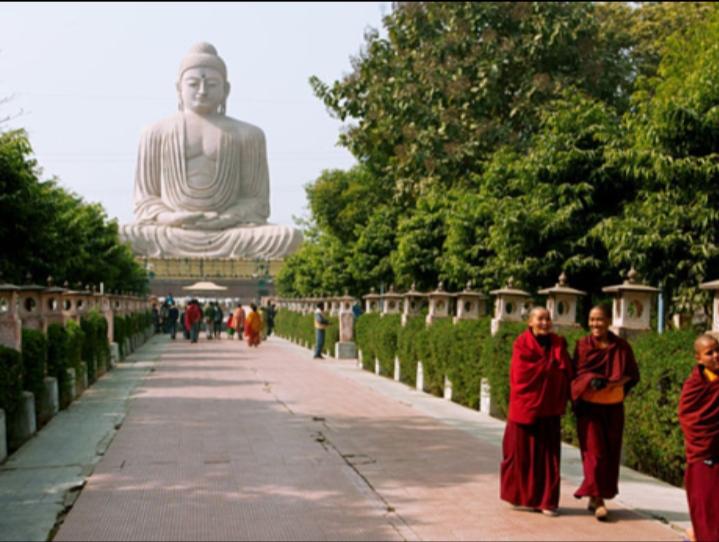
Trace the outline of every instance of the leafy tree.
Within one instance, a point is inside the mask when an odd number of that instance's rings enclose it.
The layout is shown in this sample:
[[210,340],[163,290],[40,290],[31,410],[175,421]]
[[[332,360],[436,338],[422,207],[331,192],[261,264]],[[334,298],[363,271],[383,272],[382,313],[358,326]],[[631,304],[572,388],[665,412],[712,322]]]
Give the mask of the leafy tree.
[[619,121],[613,110],[602,103],[569,91],[544,111],[540,130],[533,138],[526,152],[520,154],[508,149],[496,153],[479,181],[476,193],[458,199],[449,215],[447,240],[444,248],[447,255],[443,268],[443,275],[459,285],[469,278],[487,288],[501,284],[510,276],[527,287],[538,288],[554,283],[563,269],[571,275],[573,284],[595,291],[604,279],[609,279],[613,271],[606,269],[603,245],[587,234],[596,223],[621,211],[624,200],[633,198],[634,188],[605,162],[604,149],[620,136]]
[[392,196],[391,188],[380,182],[362,166],[356,166],[347,171],[337,170],[325,170],[317,180],[306,187],[307,196],[312,216],[320,230],[345,243],[355,241],[359,235],[361,229],[378,206],[387,202]]
[[429,193],[419,198],[416,208],[413,213],[401,219],[398,224],[397,235],[398,240],[396,250],[392,253],[391,258],[393,269],[398,282],[407,287],[414,282],[417,288],[434,289],[438,282],[442,256],[442,247],[444,243],[446,217],[449,207],[445,194]]
[[367,35],[364,52],[355,60],[353,73],[330,86],[316,78],[310,79],[316,94],[341,121],[354,121],[339,139],[376,176],[390,180],[398,193],[416,197],[432,187],[443,189],[464,185],[470,172],[479,172],[495,148],[508,144],[521,148],[528,141],[538,125],[541,105],[554,99],[569,85],[611,103],[627,98],[621,92],[632,73],[624,60],[623,43],[601,39],[601,28],[592,3],[470,3],[401,3],[385,20],[388,38],[381,38],[377,32]]
[[634,264],[650,282],[663,282],[680,310],[686,310],[703,299],[696,287],[719,265],[719,210],[719,174],[717,163],[719,148],[719,56],[719,12],[715,11],[707,21],[692,32],[679,33],[667,42],[665,55],[659,66],[657,77],[645,82],[634,97],[636,113],[626,117],[627,144],[615,149],[610,158],[626,176],[633,178],[639,187],[637,197],[628,203],[620,216],[610,217],[597,226],[596,232],[608,248],[610,261],[614,266]]
[[72,284],[104,283],[108,290],[147,291],[147,280],[144,272],[134,259],[129,247],[120,242],[116,221],[109,221],[103,209],[99,204],[86,204],[80,197],[65,190],[57,184],[57,180],[41,181],[38,165],[32,156],[32,148],[24,131],[9,131],[0,134],[0,217],[0,243],[3,247],[5,257],[0,262],[0,268],[6,280],[20,284],[25,282],[28,272],[36,282],[44,281],[46,277],[53,276],[58,284],[68,279]]
[[316,230],[286,272],[288,289],[308,291],[347,286],[356,294],[383,283],[432,289],[440,279],[456,289],[470,279],[485,290],[501,285],[510,275],[530,290],[552,284],[565,269],[573,285],[594,293],[634,264],[649,282],[663,281],[679,308],[702,301],[695,288],[717,265],[716,147],[719,140],[716,108],[718,83],[717,8],[709,3],[435,3],[399,3],[385,20],[386,38],[371,30],[349,76],[330,85],[312,77],[312,88],[332,114],[347,124],[339,139],[362,164],[349,172],[327,172],[307,189]]
[[667,52],[667,45],[672,37],[683,40],[697,28],[701,27],[707,18],[711,17],[718,8],[714,2],[642,2],[632,8],[623,3],[613,3],[609,2],[602,5],[602,10],[611,12],[612,16],[605,18],[607,28],[612,28],[628,37],[631,44],[631,58],[637,75],[648,77],[656,75],[659,64]]

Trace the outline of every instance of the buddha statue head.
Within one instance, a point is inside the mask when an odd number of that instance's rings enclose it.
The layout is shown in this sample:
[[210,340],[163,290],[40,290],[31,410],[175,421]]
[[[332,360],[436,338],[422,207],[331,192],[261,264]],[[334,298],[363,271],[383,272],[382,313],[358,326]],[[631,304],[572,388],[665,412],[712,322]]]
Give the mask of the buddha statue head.
[[181,62],[176,84],[180,111],[189,110],[197,114],[204,116],[216,114],[224,115],[226,110],[226,100],[230,90],[230,85],[227,79],[227,71],[225,63],[219,56],[215,47],[208,43],[202,42],[193,46]]

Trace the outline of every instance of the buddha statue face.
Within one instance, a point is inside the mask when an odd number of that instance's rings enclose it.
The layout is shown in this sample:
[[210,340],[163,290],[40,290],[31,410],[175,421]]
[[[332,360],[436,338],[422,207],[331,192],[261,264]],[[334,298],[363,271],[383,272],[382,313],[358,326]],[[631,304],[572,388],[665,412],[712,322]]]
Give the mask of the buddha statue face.
[[177,85],[181,109],[188,110],[200,115],[206,115],[218,113],[224,114],[226,99],[229,93],[229,83],[224,78],[220,71],[211,67],[199,66],[189,68],[183,72],[180,80]]

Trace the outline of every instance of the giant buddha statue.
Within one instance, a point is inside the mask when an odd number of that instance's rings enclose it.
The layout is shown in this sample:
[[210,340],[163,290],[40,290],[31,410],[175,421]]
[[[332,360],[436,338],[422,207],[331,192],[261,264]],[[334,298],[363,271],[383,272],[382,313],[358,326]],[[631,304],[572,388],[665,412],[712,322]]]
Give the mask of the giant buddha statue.
[[181,63],[177,84],[179,112],[146,128],[141,136],[135,180],[134,199],[135,224],[121,226],[121,237],[130,242],[135,252],[143,256],[168,258],[195,256],[210,258],[279,259],[295,251],[302,241],[301,232],[290,227],[269,224],[269,179],[265,137],[260,128],[227,116],[225,110],[230,87],[225,64],[213,46],[207,43],[201,43],[192,47]]

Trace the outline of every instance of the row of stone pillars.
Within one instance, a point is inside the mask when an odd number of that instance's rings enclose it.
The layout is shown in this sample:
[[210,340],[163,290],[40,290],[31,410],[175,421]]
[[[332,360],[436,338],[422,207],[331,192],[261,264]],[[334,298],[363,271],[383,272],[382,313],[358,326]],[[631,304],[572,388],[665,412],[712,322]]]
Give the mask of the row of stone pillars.
[[[373,290],[363,297],[365,312],[384,315],[401,314],[403,326],[410,318],[418,316],[427,308],[426,322],[429,326],[438,319],[453,317],[453,321],[477,319],[487,314],[489,297],[481,292],[474,290],[470,282],[462,292],[447,292],[440,281],[436,290],[427,293],[418,291],[413,286],[409,291],[402,293],[396,292],[393,287],[380,295]],[[602,288],[604,292],[613,294],[613,332],[623,336],[650,329],[650,313],[654,298],[659,291],[657,288],[638,282],[636,272],[632,269],[623,283]],[[539,290],[537,294],[546,296],[546,307],[549,311],[554,325],[560,327],[577,327],[577,308],[579,300],[586,292],[570,287],[566,276],[563,272],[554,286]],[[531,307],[532,293],[513,287],[511,278],[504,287],[490,292],[494,299],[492,326],[493,335],[498,329],[502,322],[517,322],[525,319]],[[306,314],[311,313],[318,302],[323,301],[333,315],[350,311],[356,300],[350,296],[339,297],[284,299],[277,300],[280,307]],[[713,288],[719,297],[719,281],[703,284],[702,288]],[[715,315],[719,310],[719,301],[715,301]],[[715,326],[719,327],[719,317],[715,317]]]
[[[400,314],[403,327],[410,318],[418,316],[427,308],[426,324],[430,325],[439,319],[452,317],[454,321],[477,319],[487,314],[489,297],[473,289],[470,282],[462,292],[453,293],[445,291],[441,281],[436,290],[427,293],[417,291],[414,285],[409,291],[403,293],[395,292],[392,287],[380,295],[373,290],[363,297],[365,312],[383,315]],[[620,336],[628,337],[651,330],[651,308],[660,289],[639,282],[636,271],[632,267],[623,283],[604,287],[602,291],[612,295],[612,331]],[[567,276],[563,272],[554,286],[540,289],[537,293],[546,297],[546,307],[550,314],[555,327],[579,327],[577,319],[579,299],[587,294],[568,285]],[[504,288],[489,292],[495,298],[491,330],[492,335],[496,334],[503,322],[519,322],[525,319],[532,305],[532,294],[523,290],[514,288],[510,279]],[[345,332],[340,341],[353,341],[351,333],[353,317],[351,308],[357,301],[346,294],[344,297],[327,298],[280,299],[278,306],[299,312],[309,313],[320,300],[335,314],[339,314],[342,334],[342,314],[346,315]],[[714,292],[712,325],[709,331],[719,335],[719,280],[701,284],[700,288]],[[487,414],[493,413],[490,397],[490,388],[487,379],[482,379],[480,393],[480,411]],[[416,389],[424,390],[423,365],[418,360]],[[452,394],[452,382],[445,376],[444,397],[451,400]],[[393,378],[400,381],[400,359],[395,359]],[[358,351],[358,366],[363,367],[362,353]],[[374,360],[375,373],[379,374],[379,360]]]
[[[46,286],[30,283],[22,285],[0,284],[0,344],[20,352],[22,348],[22,329],[33,329],[46,333],[49,326],[53,324],[65,325],[70,319],[79,323],[83,316],[94,310],[98,311],[108,322],[108,340],[111,345],[111,367],[119,360],[119,347],[114,340],[114,318],[148,310],[150,305],[146,299],[131,295],[97,291],[95,287],[89,285],[84,288],[71,289],[67,283],[62,287],[57,287],[50,277]],[[34,394],[24,390],[18,410],[9,420],[4,411],[0,408],[0,463],[7,457],[8,432],[12,435],[16,447],[37,432],[37,419],[43,425],[59,411],[59,394],[57,378],[47,376],[44,380],[45,392],[39,402],[41,410],[36,416]],[[75,385],[76,377],[74,368],[68,368],[68,380],[72,383],[70,394],[73,398],[89,386],[87,380],[79,384],[80,390]],[[130,344],[138,342],[133,339]]]
[[0,284],[0,344],[21,351],[21,328],[34,329],[46,332],[49,325],[56,323],[64,325],[71,320],[79,322],[83,316],[95,309],[105,317],[108,323],[108,339],[111,344],[114,340],[114,315],[122,316],[150,309],[147,299],[132,295],[100,292],[93,286],[88,285],[84,288],[72,289],[66,284],[62,287],[55,286],[50,277],[47,286],[35,284],[16,285],[10,284]]

